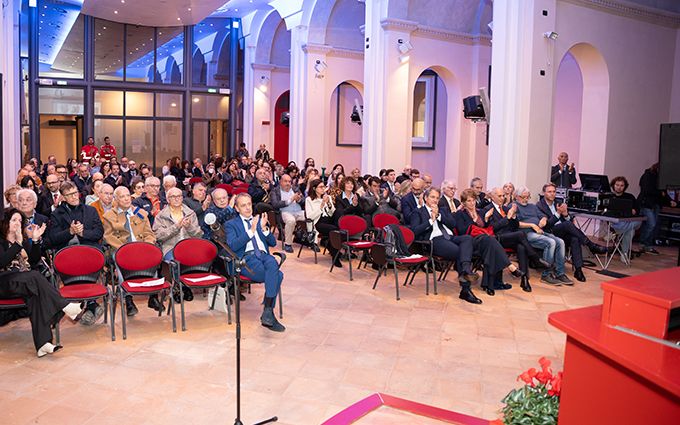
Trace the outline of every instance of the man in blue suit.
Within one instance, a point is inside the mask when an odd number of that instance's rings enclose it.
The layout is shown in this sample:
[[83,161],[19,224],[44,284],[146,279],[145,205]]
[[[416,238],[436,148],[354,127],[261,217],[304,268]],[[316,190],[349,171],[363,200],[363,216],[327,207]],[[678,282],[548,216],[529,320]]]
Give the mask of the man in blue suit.
[[269,252],[269,247],[276,247],[276,239],[270,231],[266,214],[253,217],[253,207],[250,195],[244,193],[236,196],[235,207],[240,215],[224,224],[225,235],[229,246],[237,256],[245,259],[247,266],[253,271],[252,275],[247,269],[242,270],[243,275],[257,282],[264,282],[265,288],[265,305],[261,319],[262,325],[273,331],[280,332],[284,331],[285,327],[277,321],[273,309],[283,278],[283,274],[279,269],[278,262]]
[[411,227],[416,240],[432,240],[432,254],[450,261],[458,262],[459,279],[461,290],[459,298],[474,304],[479,304],[483,302],[470,291],[470,283],[478,279],[479,275],[471,271],[471,260],[473,252],[473,238],[468,235],[456,236],[453,230],[456,226],[454,217],[447,207],[439,208],[438,204],[440,196],[439,189],[432,187],[424,192],[425,206],[414,211],[411,220]]
[[401,204],[402,214],[406,225],[411,225],[412,214],[419,208],[423,207],[425,203],[423,196],[424,182],[421,178],[415,178],[412,183],[412,190],[401,198]]

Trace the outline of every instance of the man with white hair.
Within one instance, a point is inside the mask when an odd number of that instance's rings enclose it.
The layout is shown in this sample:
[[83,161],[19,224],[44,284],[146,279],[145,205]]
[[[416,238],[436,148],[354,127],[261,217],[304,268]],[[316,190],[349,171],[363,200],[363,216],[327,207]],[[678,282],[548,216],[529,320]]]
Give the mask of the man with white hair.
[[103,218],[104,214],[116,206],[115,202],[113,201],[114,189],[111,185],[105,183],[100,187],[99,194],[99,198],[90,205],[97,210],[101,220]]
[[174,175],[167,175],[163,177],[162,187],[159,193],[159,196],[162,201],[166,204],[167,204],[166,194],[168,190],[174,187],[177,187],[177,181]]
[[160,180],[156,177],[152,176],[145,179],[145,193],[132,201],[133,205],[143,209],[147,212],[149,220],[151,226],[153,226],[155,217],[167,204],[166,200],[160,198],[159,193],[161,185],[160,184]]
[[[32,189],[22,189],[16,192],[18,208],[22,215],[27,218],[28,225],[36,224],[38,226],[49,223],[49,218],[36,212],[35,210],[38,200],[37,194]],[[42,247],[49,247],[49,240],[48,235],[44,232]]]
[[304,209],[305,202],[305,198],[297,187],[293,187],[290,175],[285,174],[281,177],[280,184],[271,190],[271,204],[273,208],[280,211],[282,219],[285,224],[284,235],[284,247],[286,252],[292,253],[293,232],[297,221],[305,221],[305,215]]
[[202,162],[200,158],[195,158],[193,162],[194,167],[192,169],[192,173],[194,177],[196,177],[201,178],[205,172]]
[[[148,214],[142,208],[133,206],[129,190],[122,185],[114,190],[114,196],[117,206],[115,209],[110,210],[104,214],[102,223],[104,228],[104,241],[115,251],[128,242],[133,242],[140,241],[155,244],[156,239],[148,219]],[[134,316],[138,311],[130,295],[126,295],[126,312],[127,316]],[[156,294],[149,296],[149,307],[162,312],[163,307]]]
[[441,183],[441,187],[442,195],[439,201],[439,208],[446,206],[453,214],[460,207],[461,203],[458,199],[454,198],[455,194],[457,190],[457,186],[455,182],[447,179]]
[[549,269],[542,272],[541,282],[555,286],[568,285],[573,285],[573,281],[568,278],[565,274],[566,269],[565,264],[565,245],[564,240],[554,235],[543,230],[547,223],[548,218],[533,204],[528,203],[532,195],[526,186],[521,186],[516,189],[515,195],[517,200],[515,203],[517,206],[516,214],[519,221],[519,228],[526,232],[527,238],[533,247],[543,250],[543,259],[550,263],[555,263],[554,275]]

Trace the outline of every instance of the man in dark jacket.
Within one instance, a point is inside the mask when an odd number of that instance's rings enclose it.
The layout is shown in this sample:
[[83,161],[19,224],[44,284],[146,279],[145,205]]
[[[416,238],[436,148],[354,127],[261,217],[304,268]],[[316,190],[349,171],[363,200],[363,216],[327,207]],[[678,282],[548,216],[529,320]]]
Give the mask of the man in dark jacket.
[[658,219],[661,206],[677,206],[676,202],[671,199],[666,192],[658,189],[658,179],[659,163],[655,163],[648,169],[644,173],[641,177],[639,183],[641,189],[638,198],[638,202],[641,208],[640,213],[648,219],[642,224],[639,245],[640,250],[650,254],[658,255],[660,253],[653,248],[654,242],[654,234]]
[[571,247],[572,263],[575,269],[574,276],[578,281],[585,282],[586,278],[582,271],[583,261],[581,246],[588,246],[591,251],[596,254],[603,254],[607,252],[606,248],[593,242],[580,230],[573,224],[569,215],[566,204],[555,201],[556,187],[553,183],[548,183],[543,186],[543,192],[544,198],[536,203],[537,208],[548,217],[547,223],[543,229],[552,233],[565,241],[565,245]]
[[273,209],[270,198],[271,186],[266,170],[263,168],[259,168],[256,172],[256,180],[251,183],[248,188],[248,194],[251,195],[253,208],[259,213],[264,213],[272,210]]
[[411,226],[416,240],[432,240],[432,254],[445,259],[458,262],[459,280],[461,287],[459,298],[474,304],[479,304],[483,302],[473,294],[470,288],[470,282],[477,280],[479,276],[471,271],[471,260],[473,252],[473,239],[470,235],[456,236],[454,230],[456,226],[454,218],[448,208],[439,208],[438,204],[440,196],[438,188],[430,188],[424,193],[425,205],[413,212],[411,219]]

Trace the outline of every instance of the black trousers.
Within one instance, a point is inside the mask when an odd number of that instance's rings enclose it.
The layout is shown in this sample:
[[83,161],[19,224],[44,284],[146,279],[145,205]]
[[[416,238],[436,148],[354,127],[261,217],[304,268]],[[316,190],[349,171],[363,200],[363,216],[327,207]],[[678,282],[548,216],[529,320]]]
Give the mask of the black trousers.
[[33,339],[36,350],[40,349],[45,343],[52,342],[52,333],[51,326],[57,323],[64,315],[62,309],[70,303],[63,298],[55,287],[37,271],[27,271],[25,272],[14,272],[2,275],[0,286],[0,299],[13,299],[20,298],[26,303],[32,328]]
[[571,247],[572,263],[574,267],[579,268],[583,267],[583,257],[581,248],[582,244],[588,246],[592,243],[589,238],[570,221],[565,221],[553,227],[552,231],[554,235],[559,237],[564,240],[566,245]]
[[529,269],[528,264],[528,258],[535,256],[536,252],[530,244],[526,236],[526,233],[521,231],[515,231],[513,232],[505,233],[501,235],[497,235],[498,240],[503,248],[513,249],[517,254],[518,258],[519,268],[522,271],[528,276]]
[[[474,251],[473,238],[467,234],[462,236],[452,236],[450,240],[441,235],[432,240],[432,245],[433,255],[452,261],[457,261],[459,271],[470,267],[471,259]],[[465,288],[470,286],[470,282],[460,282],[461,287]]]
[[[332,217],[320,217],[315,226],[319,234],[324,236],[328,236],[331,231],[337,230],[340,228],[334,224],[334,221]],[[334,258],[338,251],[328,242],[327,247],[332,258]]]
[[494,288],[494,281],[502,281],[502,271],[511,264],[504,249],[496,238],[488,235],[479,235],[474,238],[473,242],[475,255],[480,256],[484,262],[484,270],[481,283],[481,287],[486,288]]

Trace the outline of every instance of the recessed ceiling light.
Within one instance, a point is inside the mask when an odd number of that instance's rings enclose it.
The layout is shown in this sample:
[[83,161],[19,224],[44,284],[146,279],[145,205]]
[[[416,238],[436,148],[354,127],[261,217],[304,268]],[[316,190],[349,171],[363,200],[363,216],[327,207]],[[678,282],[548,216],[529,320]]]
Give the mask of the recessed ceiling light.
[[191,11],[191,8],[188,8],[188,11]]
[[114,11],[114,14],[118,14],[118,11]]

